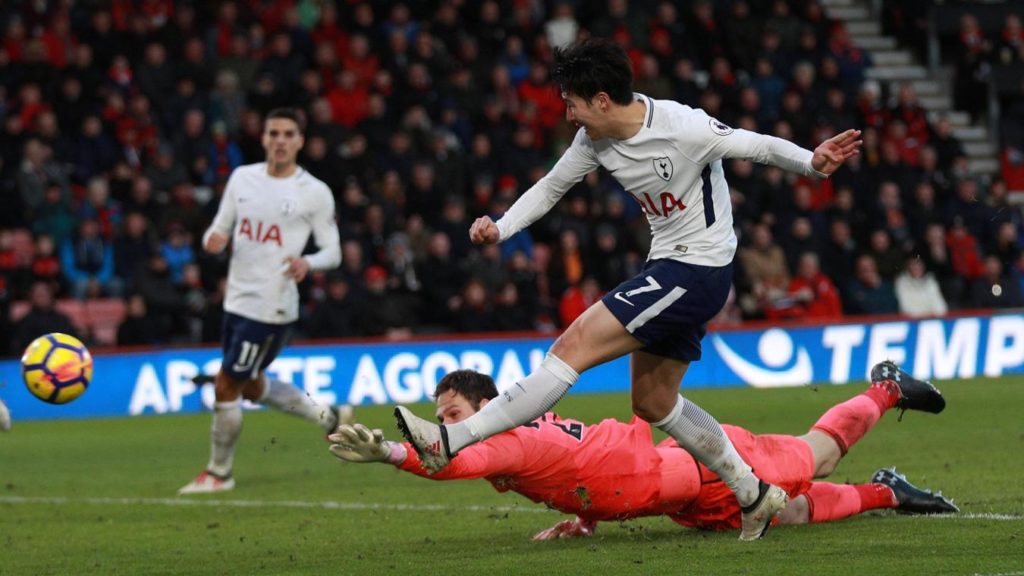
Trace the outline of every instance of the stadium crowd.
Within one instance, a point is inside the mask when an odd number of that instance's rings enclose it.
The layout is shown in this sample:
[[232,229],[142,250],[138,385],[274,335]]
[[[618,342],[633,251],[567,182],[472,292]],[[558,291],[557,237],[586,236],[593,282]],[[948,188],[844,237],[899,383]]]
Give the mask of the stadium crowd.
[[[864,78],[872,56],[852,44],[844,26],[828,19],[816,0],[730,1],[591,0],[277,1],[66,0],[4,3],[0,10],[0,352],[16,354],[37,333],[61,329],[100,343],[123,345],[218,340],[226,259],[204,254],[197,244],[233,168],[262,160],[261,115],[276,106],[299,106],[309,117],[301,165],[332,187],[344,252],[341,268],[305,281],[301,333],[308,337],[385,336],[397,338],[416,333],[553,330],[566,325],[605,292],[641,268],[650,238],[644,213],[606,172],[591,173],[542,221],[497,246],[473,247],[467,233],[472,217],[500,214],[543,173],[573,137],[558,90],[547,79],[552,50],[584,34],[611,37],[628,48],[639,92],[699,107],[728,125],[780,136],[808,148],[846,127],[864,129],[862,154],[824,182],[739,160],[726,163],[740,245],[733,297],[717,321],[800,318],[831,319],[847,314],[941,315],[953,309],[1021,306],[1023,214],[1008,202],[1008,185],[971,174],[948,119],[930,123],[910,84],[893,88]],[[55,308],[55,300],[123,302],[124,321],[111,332],[93,333]]]

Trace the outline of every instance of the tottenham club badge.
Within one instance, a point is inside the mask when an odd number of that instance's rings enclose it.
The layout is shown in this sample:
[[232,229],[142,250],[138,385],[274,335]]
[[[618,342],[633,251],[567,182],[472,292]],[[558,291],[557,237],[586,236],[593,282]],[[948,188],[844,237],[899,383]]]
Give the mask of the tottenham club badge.
[[281,211],[284,216],[289,216],[295,211],[296,207],[295,201],[291,198],[287,198],[283,200],[281,207]]
[[673,166],[671,160],[667,157],[662,157],[653,159],[653,166],[655,171],[659,177],[666,181],[670,181],[673,173]]

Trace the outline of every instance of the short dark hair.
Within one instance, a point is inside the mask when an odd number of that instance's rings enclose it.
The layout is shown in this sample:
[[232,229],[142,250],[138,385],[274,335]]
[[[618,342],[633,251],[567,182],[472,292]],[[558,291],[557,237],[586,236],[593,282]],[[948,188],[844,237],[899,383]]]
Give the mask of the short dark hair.
[[580,97],[589,102],[600,92],[606,92],[617,105],[628,105],[633,99],[633,74],[631,62],[622,46],[610,40],[598,38],[592,38],[563,49],[557,47],[554,51],[554,64],[552,70],[552,79],[564,93]]
[[264,124],[275,118],[286,119],[291,120],[296,123],[300,134],[304,134],[306,126],[305,116],[303,112],[295,108],[287,107],[281,107],[270,110],[265,117]]
[[485,399],[490,400],[497,397],[498,393],[495,383],[490,376],[466,369],[451,372],[444,376],[437,385],[434,396],[436,398],[450,390],[461,395],[467,399],[474,409],[479,409],[481,400]]

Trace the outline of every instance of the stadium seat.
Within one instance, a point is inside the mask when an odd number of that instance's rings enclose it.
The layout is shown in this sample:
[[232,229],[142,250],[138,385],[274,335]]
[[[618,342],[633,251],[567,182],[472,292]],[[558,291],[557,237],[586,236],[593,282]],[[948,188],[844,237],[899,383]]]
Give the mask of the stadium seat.
[[86,300],[85,306],[90,332],[96,344],[105,345],[116,345],[118,327],[125,318],[126,308],[123,300],[116,298]]
[[79,335],[85,337],[89,334],[89,320],[84,303],[83,301],[71,298],[60,299],[55,302],[55,306],[57,310],[68,317],[75,329],[79,331]]

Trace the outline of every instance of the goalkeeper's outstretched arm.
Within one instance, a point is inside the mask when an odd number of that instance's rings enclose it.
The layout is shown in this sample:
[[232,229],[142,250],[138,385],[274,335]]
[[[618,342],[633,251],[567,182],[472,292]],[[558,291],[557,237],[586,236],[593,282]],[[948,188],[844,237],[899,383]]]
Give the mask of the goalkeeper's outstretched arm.
[[385,462],[396,465],[401,463],[406,459],[407,449],[402,444],[384,439],[382,429],[371,430],[362,424],[341,424],[335,432],[328,437],[331,442],[330,450],[337,458],[350,462],[362,463],[373,462]]

